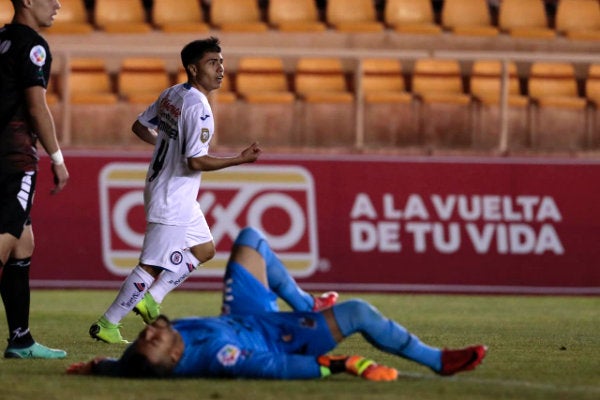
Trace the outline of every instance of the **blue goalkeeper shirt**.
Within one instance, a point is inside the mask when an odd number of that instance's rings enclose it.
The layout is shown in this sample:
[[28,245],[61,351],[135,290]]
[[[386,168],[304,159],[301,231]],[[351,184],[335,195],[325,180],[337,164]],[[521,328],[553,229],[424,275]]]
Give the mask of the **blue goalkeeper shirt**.
[[[304,379],[319,378],[321,374],[316,358],[332,350],[337,345],[322,314],[314,312],[266,312],[257,314],[239,315],[234,314],[211,317],[194,317],[172,320],[173,327],[182,335],[185,350],[172,373],[173,377],[251,378],[258,379]],[[118,359],[106,359],[94,366],[94,373],[100,375],[121,376],[126,375]]]
[[220,377],[274,379],[307,379],[320,377],[320,369],[315,357],[326,353],[335,347],[335,342],[322,315],[314,312],[270,312],[261,314],[243,315],[229,315],[216,317],[180,319],[173,321],[173,326],[182,336],[185,346],[183,354],[173,372],[174,376],[191,377]]

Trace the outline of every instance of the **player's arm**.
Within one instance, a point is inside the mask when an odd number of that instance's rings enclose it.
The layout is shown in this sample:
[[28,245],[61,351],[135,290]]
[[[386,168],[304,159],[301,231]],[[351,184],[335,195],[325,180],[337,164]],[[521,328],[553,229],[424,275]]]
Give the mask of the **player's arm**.
[[149,128],[144,125],[137,119],[132,126],[132,130],[135,135],[145,142],[150,144],[155,145],[157,140],[157,132],[154,130]]
[[188,158],[188,166],[191,170],[200,171],[214,171],[246,163],[252,163],[260,157],[261,150],[257,142],[254,142],[239,154],[232,157],[218,157],[207,154],[199,157],[192,157]]
[[55,186],[52,190],[53,194],[60,192],[65,186],[69,178],[69,174],[63,159],[57,137],[53,118],[46,101],[46,90],[44,87],[35,85],[25,89],[25,95],[33,129],[37,134],[40,142],[45,151],[52,157],[52,170],[54,177]]

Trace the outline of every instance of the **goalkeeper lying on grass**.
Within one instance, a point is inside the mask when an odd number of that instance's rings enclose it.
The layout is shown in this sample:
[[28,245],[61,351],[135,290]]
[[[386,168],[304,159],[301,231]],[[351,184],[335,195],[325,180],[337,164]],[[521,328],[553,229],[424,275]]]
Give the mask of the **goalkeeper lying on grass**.
[[[441,376],[473,369],[482,362],[487,347],[479,345],[456,350],[438,349],[425,344],[399,324],[384,317],[372,305],[357,299],[336,303],[337,293],[330,292],[316,298],[301,290],[269,246],[264,235],[252,228],[246,228],[241,231],[234,244],[224,277],[223,310],[221,316],[184,318],[172,321],[161,315],[142,330],[138,337],[125,351],[120,359],[98,357],[91,361],[72,364],[66,373],[137,377],[213,377],[276,379],[311,379],[344,372],[374,381],[388,381],[397,379],[398,371],[359,356],[326,356],[346,337],[357,332],[378,349],[416,362],[428,367]],[[280,313],[276,303],[278,295],[296,311]]]

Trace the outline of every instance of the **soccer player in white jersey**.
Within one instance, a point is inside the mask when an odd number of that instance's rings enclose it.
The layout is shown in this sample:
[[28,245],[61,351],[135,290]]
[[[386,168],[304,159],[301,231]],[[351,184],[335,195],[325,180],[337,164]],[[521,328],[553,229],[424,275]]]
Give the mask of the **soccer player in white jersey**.
[[144,141],[156,147],[147,173],[144,195],[146,219],[146,230],[139,263],[124,281],[115,299],[106,311],[88,330],[91,337],[109,343],[125,343],[119,329],[121,320],[132,310],[141,315],[146,323],[150,323],[158,317],[160,304],[166,295],[182,283],[198,265],[212,259],[215,253],[213,238],[197,199],[202,171],[212,171],[256,161],[262,152],[257,143],[253,143],[236,156],[219,158],[208,154],[209,144],[214,133],[214,117],[207,98],[210,92],[220,88],[224,75],[223,56],[218,38],[212,37],[187,44],[181,51],[181,61],[187,73],[187,82],[167,88],[138,118],[132,126],[133,132]]

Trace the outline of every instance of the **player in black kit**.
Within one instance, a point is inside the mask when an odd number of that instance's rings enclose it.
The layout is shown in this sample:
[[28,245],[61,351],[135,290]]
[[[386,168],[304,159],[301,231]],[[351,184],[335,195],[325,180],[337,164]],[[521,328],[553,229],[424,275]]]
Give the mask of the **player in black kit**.
[[12,22],[0,28],[0,266],[1,270],[0,293],[4,304],[9,330],[8,345],[4,353],[4,358],[36,358],[49,359],[66,357],[66,351],[46,347],[36,342],[29,331],[29,317],[30,299],[29,272],[34,243],[30,215],[35,189],[38,166],[38,158],[36,146],[38,140],[51,158],[54,183],[53,193],[59,193],[67,183],[69,176],[58,142],[53,119],[46,101],[46,95],[52,59],[47,42],[38,33],[41,27],[50,27],[60,6],[59,0],[11,0],[15,11]]

